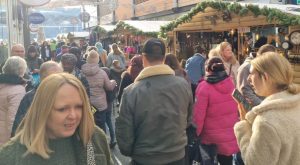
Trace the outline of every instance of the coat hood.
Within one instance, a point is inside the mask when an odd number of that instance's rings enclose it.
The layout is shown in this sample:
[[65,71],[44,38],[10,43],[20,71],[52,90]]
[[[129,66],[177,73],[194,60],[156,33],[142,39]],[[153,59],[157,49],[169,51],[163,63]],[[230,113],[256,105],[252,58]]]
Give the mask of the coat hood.
[[217,83],[213,84],[211,84],[215,89],[221,93],[226,94],[230,93],[231,94],[233,92],[234,84],[231,78],[229,77],[228,77],[223,80]]
[[96,74],[100,71],[100,68],[98,64],[91,64],[87,63],[83,65],[82,68],[82,73],[86,75],[87,76],[92,76]]

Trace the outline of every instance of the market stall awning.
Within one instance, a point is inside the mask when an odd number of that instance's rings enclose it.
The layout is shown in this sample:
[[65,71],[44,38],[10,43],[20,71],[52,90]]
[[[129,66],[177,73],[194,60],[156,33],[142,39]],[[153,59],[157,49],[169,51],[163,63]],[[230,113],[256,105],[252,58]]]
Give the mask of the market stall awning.
[[166,25],[161,28],[161,36],[166,36],[167,32],[172,31],[221,31],[226,29],[226,27],[234,27],[236,28],[245,26],[258,25],[256,26],[263,25],[273,24],[282,25],[300,25],[300,19],[299,12],[300,8],[296,5],[261,4],[245,3],[233,3],[218,1],[204,1],[199,3],[186,14],[180,17]]
[[76,38],[88,38],[90,34],[89,32],[69,32],[67,36],[68,36],[69,39],[69,37]]

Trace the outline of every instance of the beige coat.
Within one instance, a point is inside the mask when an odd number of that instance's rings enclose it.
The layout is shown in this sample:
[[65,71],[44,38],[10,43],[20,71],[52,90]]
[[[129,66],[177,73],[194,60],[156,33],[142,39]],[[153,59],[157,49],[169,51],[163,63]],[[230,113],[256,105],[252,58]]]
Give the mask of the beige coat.
[[22,99],[26,92],[25,91],[25,87],[22,85],[2,84],[0,84],[0,145],[8,141],[11,135],[11,131],[17,110]]
[[268,97],[259,105],[255,107],[246,115],[246,119],[237,123],[234,128],[235,132],[242,155],[242,157],[246,165],[300,165],[300,94],[293,95],[285,91],[274,94]]

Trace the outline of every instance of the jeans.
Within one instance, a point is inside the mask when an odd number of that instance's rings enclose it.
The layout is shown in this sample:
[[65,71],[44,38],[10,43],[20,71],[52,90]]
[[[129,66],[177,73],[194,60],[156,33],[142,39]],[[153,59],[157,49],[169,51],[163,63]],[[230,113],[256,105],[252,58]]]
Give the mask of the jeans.
[[106,116],[107,116],[106,113],[108,112],[107,108],[106,110],[100,111],[95,112],[94,115],[94,119],[97,126],[100,127],[106,134],[106,126],[105,128]]
[[111,143],[115,142],[115,134],[114,129],[112,123],[112,116],[113,106],[113,102],[108,102],[107,104],[108,108],[107,106],[106,121],[107,127],[109,128],[110,138],[111,139],[110,142]]

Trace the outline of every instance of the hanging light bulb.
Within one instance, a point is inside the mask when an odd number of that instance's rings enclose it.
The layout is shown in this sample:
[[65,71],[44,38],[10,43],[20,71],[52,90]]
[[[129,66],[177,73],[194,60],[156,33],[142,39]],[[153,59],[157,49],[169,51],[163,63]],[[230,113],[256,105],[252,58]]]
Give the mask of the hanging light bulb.
[[258,40],[260,36],[258,33],[255,35],[255,39]]
[[234,29],[231,29],[230,34],[233,35],[234,35]]

